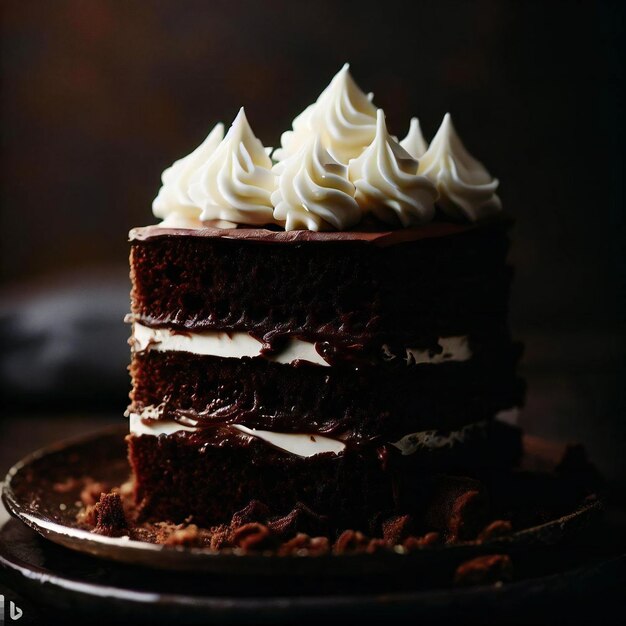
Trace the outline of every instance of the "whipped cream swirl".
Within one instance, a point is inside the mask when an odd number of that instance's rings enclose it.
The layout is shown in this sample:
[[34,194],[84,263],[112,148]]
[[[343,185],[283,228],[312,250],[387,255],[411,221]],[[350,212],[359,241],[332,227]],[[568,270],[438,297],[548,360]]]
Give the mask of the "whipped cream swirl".
[[355,82],[349,71],[349,64],[345,64],[328,86],[321,94],[316,102],[308,107],[293,120],[293,129],[284,133],[281,137],[281,148],[277,149],[272,156],[277,161],[281,161],[298,152],[304,143],[308,143],[312,137],[319,136],[323,145],[336,161],[345,164],[351,159],[360,155],[364,148],[370,144],[376,134],[376,108],[371,101],[372,96],[364,93]]
[[274,166],[274,170],[278,177],[278,187],[271,197],[274,207],[274,218],[284,224],[285,231],[304,229],[315,231],[334,229],[346,230],[360,221],[362,213],[354,197],[356,188],[347,178],[347,167],[334,160],[322,145],[319,137],[314,137],[302,146],[297,153]]
[[428,178],[417,174],[418,162],[409,155],[388,132],[383,111],[378,108],[377,117],[376,134],[373,141],[359,157],[349,162],[349,177],[356,187],[356,199],[360,207],[366,212],[370,212],[384,222],[406,227],[430,221],[434,215],[434,203],[437,197],[437,191]]
[[365,94],[354,81],[346,63],[316,100],[293,120],[293,129],[282,134],[280,148],[274,151],[275,167],[267,150],[252,132],[242,107],[225,137],[223,124],[217,124],[204,141],[189,155],[173,163],[162,175],[162,185],[153,203],[153,212],[164,227],[198,229],[208,225],[220,227],[279,225],[288,230],[346,230],[356,226],[367,212],[392,226],[409,227],[431,221],[435,214],[434,204],[453,219],[475,221],[488,217],[502,208],[496,191],[499,183],[463,146],[447,113],[430,147],[423,137],[418,119],[412,117],[407,136],[401,141],[388,133],[383,113],[372,104],[372,94]]
[[163,226],[198,228],[202,226],[200,219],[200,210],[190,197],[188,191],[190,179],[199,167],[209,159],[224,137],[224,127],[223,123],[218,123],[211,131],[204,141],[190,154],[176,161],[161,174],[162,185],[152,205],[153,215],[163,220]]
[[407,136],[399,143],[414,159],[419,160],[428,149],[428,144],[424,138],[421,129],[419,121],[417,117],[413,117],[410,121],[409,130]]
[[271,195],[276,186],[275,176],[271,171],[272,163],[260,140],[253,134],[242,107],[225,137],[208,160],[193,175],[190,181],[188,193],[194,204],[201,209],[200,219],[204,221],[216,219],[245,224],[263,225],[274,222]]
[[489,216],[501,210],[501,202],[496,192],[499,182],[491,176],[484,166],[467,152],[453,126],[449,112],[444,119],[430,146],[419,162],[419,173],[432,180],[440,194],[438,204],[445,213],[455,218],[463,218],[475,221]]

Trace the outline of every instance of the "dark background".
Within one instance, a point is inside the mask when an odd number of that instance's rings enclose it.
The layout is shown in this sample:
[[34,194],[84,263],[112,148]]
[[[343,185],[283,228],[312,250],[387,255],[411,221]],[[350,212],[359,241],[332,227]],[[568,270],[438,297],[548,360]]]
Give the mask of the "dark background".
[[624,130],[623,117],[624,11],[620,2],[454,2],[437,0],[425,2],[297,2],[282,0],[259,2],[57,0],[53,2],[4,1],[2,13],[2,168],[1,239],[0,382],[9,414],[46,407],[77,413],[99,410],[122,414],[126,392],[127,330],[120,321],[127,307],[127,230],[153,221],[150,208],[162,169],[197,145],[217,121],[230,122],[242,104],[264,145],[275,146],[295,115],[314,99],[346,60],[358,82],[386,111],[391,132],[404,136],[410,116],[417,115],[429,140],[446,110],[451,112],[464,142],[500,180],[504,206],[517,220],[511,257],[517,271],[512,302],[513,332],[527,344],[523,368],[530,385],[522,424],[530,431],[550,438],[583,440],[608,477],[625,479],[623,452],[626,442],[625,341]]

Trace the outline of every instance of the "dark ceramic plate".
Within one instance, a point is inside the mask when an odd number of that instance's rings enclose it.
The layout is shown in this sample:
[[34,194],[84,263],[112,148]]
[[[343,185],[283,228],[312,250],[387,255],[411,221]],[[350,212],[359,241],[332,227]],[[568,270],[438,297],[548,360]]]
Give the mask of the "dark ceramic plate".
[[[25,623],[128,624],[290,624],[350,623],[367,624],[502,624],[590,624],[616,622],[623,616],[623,590],[626,579],[626,560],[593,553],[579,560],[577,566],[566,565],[561,571],[503,585],[491,585],[460,589],[456,588],[414,589],[410,581],[398,576],[379,577],[363,575],[353,581],[343,580],[329,583],[321,577],[303,584],[286,585],[270,576],[256,577],[252,584],[242,584],[238,578],[227,575],[191,572],[166,572],[92,558],[63,548],[45,540],[16,520],[10,520],[0,531],[0,581],[4,570],[12,588],[3,591],[23,610]],[[599,621],[599,606],[603,616]]]
[[6,507],[12,514],[44,537],[60,545],[94,556],[153,568],[183,571],[200,571],[233,575],[257,576],[269,573],[275,576],[352,576],[364,573],[384,575],[390,572],[410,574],[416,582],[422,575],[432,581],[439,574],[449,581],[458,563],[481,554],[506,553],[511,555],[546,554],[552,548],[572,541],[598,518],[600,504],[596,500],[573,506],[571,512],[556,519],[481,544],[469,543],[428,547],[408,554],[391,552],[387,553],[314,556],[279,556],[268,554],[251,555],[216,553],[207,549],[176,546],[165,546],[132,540],[127,537],[113,538],[91,533],[79,527],[75,518],[80,507],[79,498],[80,486],[58,492],[52,485],[86,477],[112,485],[118,485],[127,480],[129,472],[124,439],[127,429],[124,424],[69,441],[59,443],[32,453],[10,469],[4,482],[2,495]]

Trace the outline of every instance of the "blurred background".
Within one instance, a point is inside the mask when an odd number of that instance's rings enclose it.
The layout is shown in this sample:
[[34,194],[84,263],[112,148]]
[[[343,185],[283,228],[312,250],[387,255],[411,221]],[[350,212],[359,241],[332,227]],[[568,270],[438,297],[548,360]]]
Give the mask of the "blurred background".
[[404,136],[411,116],[417,115],[429,140],[449,110],[466,145],[501,180],[501,195],[508,211],[517,218],[511,259],[517,270],[512,302],[514,334],[526,343],[523,370],[530,386],[527,405],[519,420],[530,432],[556,440],[583,441],[606,475],[616,484],[626,478],[623,451],[626,445],[626,252],[624,196],[623,68],[625,55],[623,2],[421,1],[406,2],[256,1],[5,0],[2,9],[0,388],[5,417],[0,423],[0,465],[7,465],[40,441],[85,429],[103,419],[121,421],[127,394],[128,329],[121,321],[128,308],[127,230],[153,222],[151,207],[164,168],[199,144],[217,121],[230,122],[242,104],[263,144],[275,147],[295,115],[316,98],[345,61],[350,61],[356,81],[385,109],[392,133]]

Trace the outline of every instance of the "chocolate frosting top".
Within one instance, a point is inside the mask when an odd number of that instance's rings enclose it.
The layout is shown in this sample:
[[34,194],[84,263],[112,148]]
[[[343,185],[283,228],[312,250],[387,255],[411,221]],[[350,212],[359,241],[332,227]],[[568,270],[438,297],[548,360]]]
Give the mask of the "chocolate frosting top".
[[447,236],[464,232],[495,222],[510,224],[511,219],[503,215],[491,220],[486,220],[478,224],[472,223],[432,222],[418,227],[394,230],[381,230],[341,231],[321,232],[305,230],[295,230],[289,231],[247,227],[237,228],[219,228],[210,226],[200,229],[173,228],[154,225],[131,229],[128,239],[141,241],[156,237],[180,236],[205,237],[246,240],[263,243],[281,243],[290,244],[312,242],[320,243],[327,242],[352,241],[368,243],[383,247],[415,240]]

